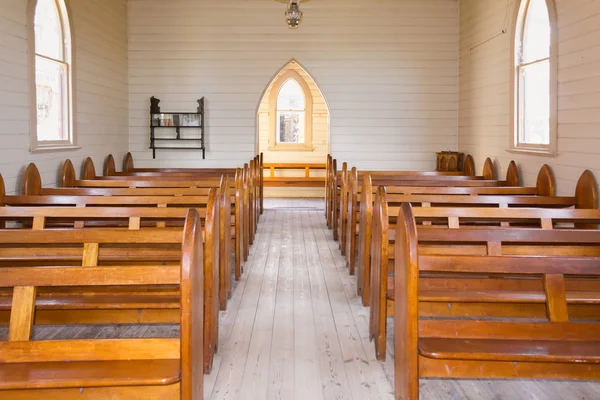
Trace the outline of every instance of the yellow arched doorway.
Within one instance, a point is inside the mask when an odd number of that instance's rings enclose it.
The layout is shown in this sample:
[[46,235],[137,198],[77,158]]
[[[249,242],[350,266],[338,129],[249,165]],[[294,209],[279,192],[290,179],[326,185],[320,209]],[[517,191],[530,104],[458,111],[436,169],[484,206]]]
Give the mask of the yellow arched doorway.
[[[258,124],[258,150],[264,154],[264,163],[316,164],[325,162],[329,149],[329,110],[325,99],[317,85],[308,73],[295,61],[291,61],[277,73],[267,87],[259,105],[257,118]],[[323,189],[318,188],[265,188],[265,197],[323,197]],[[280,171],[278,176],[294,176],[298,171]],[[324,171],[315,171],[312,176],[324,176]]]

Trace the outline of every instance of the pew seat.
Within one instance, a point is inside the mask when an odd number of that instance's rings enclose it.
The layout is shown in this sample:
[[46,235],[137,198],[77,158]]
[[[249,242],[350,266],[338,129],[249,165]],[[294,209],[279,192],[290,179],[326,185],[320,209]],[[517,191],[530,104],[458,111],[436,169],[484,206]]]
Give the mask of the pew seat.
[[158,360],[91,361],[75,362],[52,362],[5,364],[0,366],[0,390],[23,389],[78,388],[82,387],[139,386],[151,386],[176,384],[179,380],[180,372],[179,360],[170,359]]
[[573,363],[600,364],[600,340],[593,341],[559,340],[513,340],[491,339],[458,339],[436,338],[427,338],[419,340],[419,355],[435,359],[494,361],[534,362],[557,363]]

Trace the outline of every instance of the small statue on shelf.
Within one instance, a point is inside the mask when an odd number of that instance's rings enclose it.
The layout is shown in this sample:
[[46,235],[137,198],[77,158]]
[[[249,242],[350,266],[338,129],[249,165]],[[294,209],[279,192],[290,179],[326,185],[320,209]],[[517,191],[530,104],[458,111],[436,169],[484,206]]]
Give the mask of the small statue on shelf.
[[150,98],[151,104],[150,110],[151,114],[157,114],[161,113],[159,104],[160,102],[161,101],[153,96]]

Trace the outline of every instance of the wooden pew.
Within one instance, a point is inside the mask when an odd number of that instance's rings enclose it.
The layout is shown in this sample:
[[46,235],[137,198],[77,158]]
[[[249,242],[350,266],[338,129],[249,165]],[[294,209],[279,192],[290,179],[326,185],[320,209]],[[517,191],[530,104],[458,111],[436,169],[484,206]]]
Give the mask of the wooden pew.
[[[339,217],[342,189],[342,186],[347,184],[348,180],[348,164],[343,162],[341,172],[337,170],[338,162],[329,155],[327,166],[327,182],[326,199],[328,214],[327,218],[329,229],[334,228],[334,223]],[[422,171],[382,170],[362,170],[358,171],[358,181],[360,182],[364,176],[369,175],[392,178],[397,177],[403,180],[408,180],[412,177],[420,177],[424,179],[435,179],[442,176],[455,176],[476,177],[474,161],[472,155],[467,155],[465,159],[464,170],[460,172]],[[488,158],[484,164],[482,176],[478,179],[489,180],[494,180],[494,172],[492,160]],[[334,229],[334,239],[337,240],[338,231]],[[394,184],[385,181],[384,185]],[[333,213],[338,213],[337,216]]]
[[[413,208],[413,215],[421,221],[418,230],[435,230],[441,226],[450,229],[449,235],[461,229],[499,227],[505,228],[513,227],[517,230],[523,227],[532,227],[552,230],[557,222],[575,224],[575,227],[597,229],[600,222],[600,212],[593,210],[526,208],[513,208],[538,206],[527,201],[536,199],[545,207],[564,207],[569,198],[547,197],[542,200],[535,197],[501,196],[466,196],[463,204],[459,198],[455,200],[448,196],[439,199],[440,203],[432,203],[444,208],[417,207]],[[389,310],[393,309],[392,305],[395,294],[394,288],[389,286],[388,278],[392,269],[394,253],[391,249],[395,239],[395,225],[399,207],[389,207],[384,187],[379,188],[373,215],[373,230],[371,260],[371,280],[369,286],[365,285],[363,291],[370,291],[370,335],[375,339],[376,353],[381,360],[385,357],[386,319]],[[424,196],[407,197],[398,204],[424,204]],[[451,254],[457,254],[469,249],[456,247]],[[504,203],[508,208],[484,208]],[[426,199],[428,205],[430,199]],[[555,205],[550,203],[556,201]]]
[[[406,187],[415,186],[444,187],[506,187],[519,186],[520,180],[516,164],[512,161],[508,169],[506,181],[487,179],[492,174],[493,168],[492,161],[488,159],[484,168],[484,175],[480,176],[437,176],[426,175],[415,180],[410,176],[394,176],[390,174],[379,175],[375,173],[362,176],[371,176],[372,186],[402,186]],[[362,191],[357,170],[354,168],[346,174],[341,189],[341,201],[339,214],[336,210],[336,218],[339,218],[339,224],[334,224],[334,230],[340,225],[340,248],[343,255],[347,256],[348,241],[353,249],[355,246],[355,237],[348,235],[349,224],[352,224],[355,232],[358,219],[358,211],[360,207],[360,198]],[[354,274],[354,266],[350,265],[351,274]]]
[[[74,187],[87,188],[91,187],[116,188],[143,188],[203,188],[218,187],[222,182],[223,177],[228,175],[211,175],[207,176],[197,173],[153,173],[154,176],[119,176],[99,177],[95,175],[95,169],[92,159],[88,157],[84,162],[84,179],[80,180],[75,179],[75,170],[70,160],[66,160],[62,167],[60,185],[62,187]],[[254,165],[245,165],[242,171],[241,184],[238,180],[239,170],[235,175],[234,181],[230,181],[230,188],[236,192],[240,191],[240,196],[244,196],[243,201],[249,226],[248,233],[249,244],[253,243],[258,221],[259,204],[258,203],[256,180],[254,173]],[[243,188],[238,187],[243,185]]]
[[[357,171],[354,168],[348,175],[347,179],[348,183],[342,186],[343,197],[341,221],[342,238],[341,247],[342,252],[346,257],[348,267],[351,275],[353,275],[355,270],[357,239],[356,235],[351,234],[351,232],[357,232],[360,219],[361,202],[364,197],[372,198],[377,188],[377,185],[382,185],[388,186],[389,193],[400,193],[405,194],[410,190],[408,185],[393,189],[398,186],[391,186],[386,183],[386,178],[376,177],[369,175],[364,175],[360,185]],[[511,188],[520,186],[520,178],[516,164],[513,160],[509,165],[505,182],[498,181],[507,185],[499,190],[497,188],[502,186],[493,186],[482,190],[490,193],[495,193],[501,191],[511,195],[513,191]],[[541,169],[539,177],[546,178],[537,184],[539,185],[553,185],[553,177],[549,168],[545,166]],[[431,187],[427,189],[421,188],[412,190],[416,193],[433,190],[445,194],[446,188]],[[486,163],[484,174],[490,175],[493,168],[490,158]],[[456,191],[466,192],[472,189],[466,185],[459,188],[456,186]],[[363,187],[367,188],[372,192],[363,194]],[[538,193],[548,193],[551,191],[542,189]],[[513,192],[521,192],[520,189]],[[468,187],[468,189],[463,189],[463,187]],[[375,178],[375,187],[373,182]]]
[[[355,186],[358,182],[362,182],[362,178],[368,175],[372,177],[373,185],[400,186],[456,187],[491,187],[512,185],[513,181],[494,180],[493,164],[490,158],[485,161],[483,175],[475,176],[472,157],[468,156],[465,166],[468,176],[463,172],[440,172],[418,171],[359,171],[354,168],[349,170],[347,164],[343,164],[341,173],[333,179],[334,188],[332,190],[336,192],[332,206],[332,225],[334,240],[340,239],[342,254],[345,255],[345,223],[348,212],[348,203],[351,187],[349,181],[353,180]],[[357,187],[355,191],[360,196],[360,191]],[[337,193],[339,184],[339,195]]]
[[[19,206],[28,205],[114,205],[128,206],[134,204],[144,204],[138,199],[126,199],[120,200],[99,199],[93,200],[86,197],[92,196],[115,197],[150,196],[146,204],[150,205],[157,201],[156,206],[166,206],[168,202],[174,206],[181,205],[192,205],[184,199],[170,199],[174,197],[207,196],[211,188],[163,188],[159,187],[133,188],[53,188],[42,187],[40,172],[32,162],[26,169],[23,181],[22,190],[23,198],[19,196],[5,196],[2,204]],[[248,195],[242,182],[240,174],[237,174],[235,185],[236,189],[229,202],[225,199],[225,188],[230,187],[229,178],[225,176],[220,184],[223,206],[221,214],[234,213],[234,220],[231,224],[235,242],[234,246],[236,279],[240,279],[242,271],[242,260],[246,261],[249,253],[250,239],[250,229],[247,209],[248,201]],[[64,164],[62,170],[63,180],[70,180],[75,173],[71,163],[68,159]],[[3,182],[0,178],[1,188],[1,193],[5,194]],[[46,196],[54,196],[64,197],[63,199],[55,198],[50,199]],[[227,223],[228,218],[221,218],[223,224]],[[228,231],[223,225],[221,232]]]
[[[5,196],[0,188],[0,204],[13,207],[63,207],[114,208],[135,207],[141,209],[135,213],[147,212],[159,216],[164,214],[165,219],[161,222],[150,221],[146,222],[142,221],[142,226],[182,226],[182,220],[183,212],[189,208],[195,208],[199,210],[203,219],[206,215],[206,210],[213,207],[210,202],[211,195],[203,196],[70,196],[47,195],[33,196]],[[220,284],[220,298],[221,309],[226,309],[226,299],[230,298],[232,289],[231,278],[232,272],[235,271],[236,279],[240,279],[242,270],[241,265],[242,252],[241,243],[236,244],[235,233],[230,227],[232,218],[230,204],[223,195],[221,187],[216,193],[215,211],[219,213],[219,256],[221,276],[219,280]],[[97,221],[78,220],[76,227],[83,227],[85,223],[89,225],[99,226]],[[165,218],[169,215],[168,210],[179,216],[175,221]],[[232,268],[231,254],[234,253],[236,267]],[[106,226],[106,217],[97,216],[97,220],[103,218],[102,226]],[[127,221],[121,221],[121,226],[128,227]],[[67,221],[65,226],[73,226],[72,221]],[[162,214],[152,208],[166,211]],[[213,187],[211,193],[215,191]]]
[[[399,211],[395,247],[395,292],[394,345],[395,395],[397,399],[419,400],[419,377],[480,379],[484,378],[585,379],[599,380],[600,376],[600,357],[598,311],[600,292],[600,230],[559,230],[498,228],[494,229],[467,229],[450,232],[444,229],[418,229],[409,203],[405,203]],[[431,301],[426,290],[429,281],[443,280],[447,282],[466,280],[480,281],[482,276],[499,285],[489,290],[470,290],[470,300],[463,297],[460,290],[444,290],[433,293],[448,305],[470,302],[493,303],[501,301],[510,304],[507,309],[516,313],[497,319],[479,316],[463,318],[461,314],[428,312],[425,304]],[[520,293],[505,289],[500,285],[507,280],[536,284],[536,292]],[[538,303],[543,311],[541,320],[523,319],[518,310],[530,307],[532,302]],[[594,314],[585,318],[575,315],[573,304],[593,304]],[[471,255],[449,254],[457,246],[475,248]],[[573,281],[588,284],[573,287]],[[430,318],[419,318],[425,314]]]
[[[120,261],[123,265],[130,262],[141,263],[161,261],[167,263],[180,262],[181,250],[178,245],[188,208],[149,208],[145,207],[125,208],[16,207],[0,207],[0,221],[20,228],[0,230],[0,244],[6,247],[0,248],[0,269],[6,265],[37,265],[48,263],[47,258],[51,257],[61,265],[110,265]],[[172,290],[158,293],[132,293],[120,291],[105,293],[98,293],[91,299],[88,292],[83,297],[68,293],[43,293],[38,313],[39,323],[128,323],[140,321],[176,323],[179,317],[178,293]],[[218,322],[220,295],[225,295],[220,286],[220,278],[223,274],[220,269],[219,218],[216,190],[212,189],[206,209],[195,209],[204,225],[204,268],[205,364],[208,372],[212,364],[212,360],[218,344]],[[84,250],[63,248],[43,249],[44,243],[39,243],[30,238],[42,231],[57,235],[69,235],[72,230],[93,230],[100,236],[104,229],[114,233],[117,227],[121,231],[142,231],[154,234],[162,238],[159,242],[153,239],[143,244],[128,247],[112,246],[111,237],[104,239],[102,243],[85,243]],[[10,310],[10,293],[0,293],[0,310]],[[87,310],[112,310],[103,315],[73,313],[72,309]],[[20,249],[16,238],[2,236],[9,234],[26,236]],[[109,308],[102,306],[107,299],[113,302]],[[171,242],[165,242],[165,233],[170,238]],[[92,249],[89,255],[85,252],[88,247]],[[5,317],[0,322],[8,322]],[[119,300],[119,306],[114,305]]]
[[[203,328],[203,262],[201,229],[198,213],[190,209],[184,230],[179,237],[183,241],[181,263],[169,265],[158,263],[136,266],[104,266],[84,265],[69,267],[6,267],[0,269],[0,287],[13,291],[8,342],[0,342],[0,397],[15,399],[92,399],[123,398],[203,399]],[[62,340],[31,340],[37,307],[36,303],[37,293],[43,289],[59,287],[101,289],[116,285],[133,289],[168,286],[179,286],[180,319],[180,338]],[[105,230],[102,234],[84,238],[81,232],[72,231],[63,233],[40,232],[35,238],[50,245],[82,244],[89,239],[99,243],[108,236],[122,243],[151,239],[148,234],[140,232],[126,232]],[[27,235],[11,232],[26,240]]]
[[[110,154],[106,159],[103,172],[105,176],[125,176],[129,175],[146,176],[154,176],[164,174],[195,174],[193,173],[209,174],[214,173],[222,175],[235,174],[235,169],[225,168],[135,168],[132,154],[128,152],[124,158],[123,167],[123,172],[116,172],[114,157]],[[248,165],[252,164],[252,173],[255,178],[256,194],[258,201],[258,211],[261,215],[264,209],[263,205],[264,191],[263,178],[262,174],[263,166],[263,153],[259,153]]]
[[[263,165],[264,170],[269,170],[269,176],[263,178],[266,187],[299,187],[320,188],[324,188],[325,182],[325,177],[319,177],[311,176],[311,171],[326,170],[327,168],[326,164],[296,163],[268,163]],[[285,177],[277,177],[276,172],[280,170],[282,171],[291,170],[302,171],[303,176]]]
[[[521,206],[543,206],[545,201],[546,206],[559,207],[568,207],[578,204],[578,208],[594,208],[597,203],[597,190],[595,180],[591,173],[585,173],[580,177],[576,198],[546,199],[555,195],[554,177],[550,168],[545,164],[540,170],[535,187],[522,187],[518,186],[500,187],[430,187],[386,186],[387,201],[392,205],[406,200],[406,196],[434,196],[428,199],[421,197],[414,198],[416,203],[423,202],[427,206],[432,201],[439,204],[441,196],[453,196],[453,203],[466,205],[479,202],[481,206],[506,206],[501,198],[493,199],[469,199],[464,196],[541,196],[534,200],[509,198],[503,201],[518,201]],[[360,202],[352,202],[352,208],[349,213],[346,236],[348,249],[346,253],[347,264],[351,275],[358,269],[357,291],[362,297],[364,306],[369,304],[369,295],[371,245],[373,206],[373,199],[377,189],[372,184],[370,176],[365,176],[363,182]],[[513,161],[507,172],[507,181],[515,183],[519,181],[516,165]]]
[[[398,206],[405,201],[427,207],[436,206],[500,207],[504,208],[513,207],[575,208],[584,209],[598,208],[598,193],[595,179],[591,171],[584,171],[579,179],[574,196],[555,197],[554,180],[549,166],[543,166],[538,175],[537,186],[532,188],[521,187],[493,188],[435,188],[434,192],[430,188],[392,187],[385,187],[386,203],[388,207]],[[358,256],[356,262],[358,269],[357,289],[363,300],[363,305],[370,305],[371,254],[373,227],[375,223],[374,219],[372,195],[370,189],[362,192],[362,199],[360,213],[360,228],[358,232]],[[370,187],[370,180],[367,176],[364,181],[364,187]]]

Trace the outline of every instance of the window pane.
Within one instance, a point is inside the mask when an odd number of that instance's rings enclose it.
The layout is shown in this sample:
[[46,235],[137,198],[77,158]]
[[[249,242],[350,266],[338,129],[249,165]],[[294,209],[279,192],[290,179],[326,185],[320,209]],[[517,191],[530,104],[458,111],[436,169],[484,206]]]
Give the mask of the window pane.
[[305,111],[305,100],[303,91],[301,87],[295,79],[289,79],[281,88],[279,93],[277,105],[277,110],[282,110]]
[[39,0],[36,6],[34,23],[35,37],[35,49],[36,53],[51,58],[59,60],[63,60],[63,54],[64,44],[62,32],[60,15],[55,0]]
[[530,65],[521,69],[521,91],[520,95],[521,125],[519,142],[526,144],[541,144],[548,145],[550,141],[550,62],[547,60],[542,62]]
[[546,0],[530,0],[525,19],[523,36],[522,53],[522,63],[528,63],[550,57],[551,31],[548,9],[546,4]]
[[277,117],[277,143],[304,143],[304,133],[305,129],[304,125],[305,121],[305,112],[278,112]]
[[39,141],[68,140],[68,131],[66,121],[68,121],[66,87],[67,89],[67,70],[64,64],[43,58],[38,56],[36,59],[36,90],[37,112],[37,135]]

